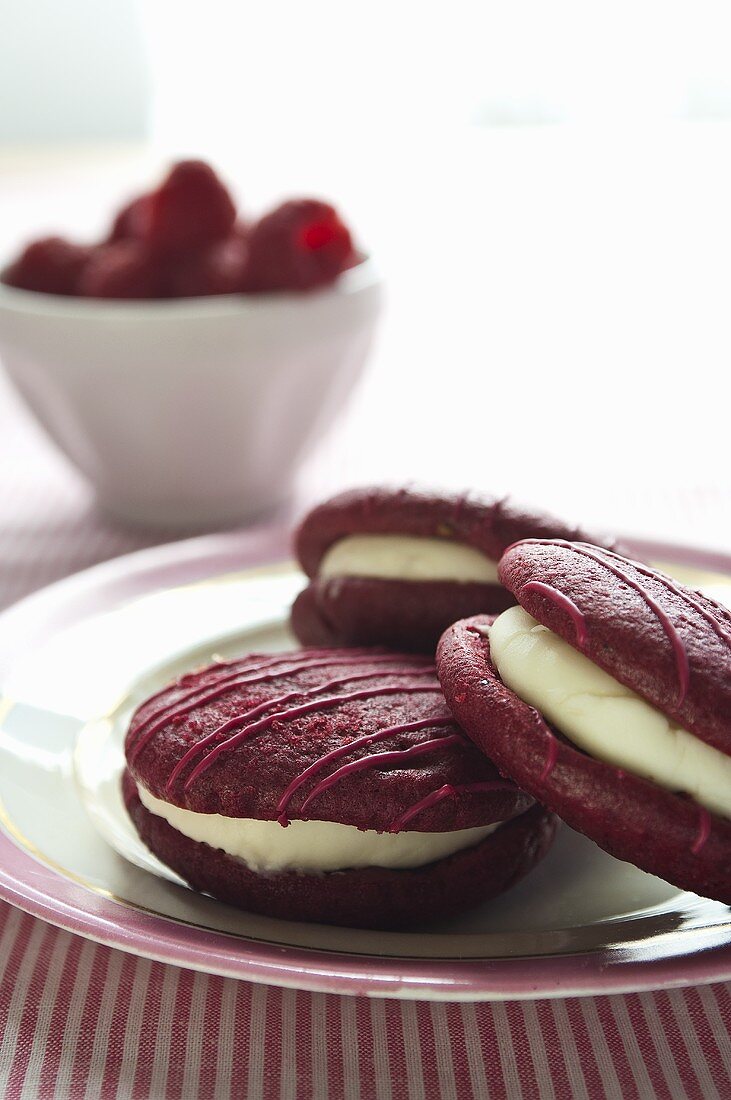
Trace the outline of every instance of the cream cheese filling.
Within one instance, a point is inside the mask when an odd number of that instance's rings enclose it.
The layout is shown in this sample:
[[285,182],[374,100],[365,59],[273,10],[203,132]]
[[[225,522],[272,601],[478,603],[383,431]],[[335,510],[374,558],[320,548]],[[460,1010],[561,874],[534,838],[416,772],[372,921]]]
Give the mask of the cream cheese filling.
[[593,757],[650,780],[671,791],[684,792],[712,812],[731,818],[731,758],[677,725],[641,697],[623,685],[550,630],[536,622],[523,608],[514,606],[501,614],[489,629],[490,653],[503,682],[525,701],[535,707],[569,739]]
[[318,573],[322,577],[354,576],[417,581],[436,580],[463,582],[498,583],[497,563],[473,547],[450,539],[400,535],[360,534],[345,537],[334,544],[324,556]]
[[502,822],[480,827],[441,833],[406,831],[392,834],[360,829],[353,826],[323,821],[293,821],[285,828],[277,822],[199,813],[182,808],[157,798],[138,783],[137,787],[141,803],[152,813],[163,818],[176,830],[192,840],[203,842],[243,861],[255,872],[266,873],[289,871],[316,873],[366,867],[378,867],[400,869],[418,867],[446,857],[478,843],[497,829]]

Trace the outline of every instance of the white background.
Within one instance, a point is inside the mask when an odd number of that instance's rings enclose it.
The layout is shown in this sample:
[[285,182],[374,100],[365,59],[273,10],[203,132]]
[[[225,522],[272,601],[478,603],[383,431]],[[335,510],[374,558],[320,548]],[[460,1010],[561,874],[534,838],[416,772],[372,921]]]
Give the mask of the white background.
[[[507,491],[604,526],[730,547],[731,493],[726,428],[731,350],[731,67],[727,65],[731,12],[721,3],[478,3],[461,0],[451,5],[307,3],[178,5],[158,0],[117,15],[120,49],[114,80],[99,79],[99,99],[118,102],[123,70],[132,90],[127,120],[110,107],[100,134],[85,117],[73,135],[67,111],[63,129],[42,135],[43,80],[32,111],[16,96],[0,164],[0,244],[5,254],[25,235],[54,228],[92,236],[117,200],[150,180],[166,161],[177,154],[210,154],[252,212],[281,194],[315,191],[336,200],[388,277],[389,306],[372,366],[344,421],[301,475],[308,496],[353,481],[408,477]],[[67,65],[57,95],[73,99],[72,49],[94,50],[91,31],[78,40],[68,3]],[[14,27],[43,4],[9,5]],[[70,477],[49,452],[45,476]],[[25,113],[35,117],[24,144],[16,134]],[[29,439],[27,425],[18,418],[18,438]],[[12,73],[1,78],[5,106]],[[94,33],[108,37],[109,28],[98,19]],[[39,51],[51,47],[39,28]]]

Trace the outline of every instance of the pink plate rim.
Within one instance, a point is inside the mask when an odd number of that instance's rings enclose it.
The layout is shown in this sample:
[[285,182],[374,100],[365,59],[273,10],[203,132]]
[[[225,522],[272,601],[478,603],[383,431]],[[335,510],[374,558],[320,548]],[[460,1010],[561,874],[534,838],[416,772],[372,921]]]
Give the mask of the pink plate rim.
[[[0,897],[31,914],[88,939],[151,959],[214,974],[276,985],[328,993],[440,1000],[530,999],[630,992],[731,979],[731,942],[659,960],[630,959],[623,950],[589,952],[578,955],[490,960],[442,960],[364,956],[263,943],[187,925],[161,915],[141,911],[95,893],[40,862],[0,831]],[[7,668],[36,639],[119,602],[166,587],[281,560],[287,555],[287,534],[281,527],[205,536],[142,550],[85,570],[33,594],[0,615],[0,682]],[[627,541],[639,554],[731,574],[731,555],[668,543],[632,539]]]

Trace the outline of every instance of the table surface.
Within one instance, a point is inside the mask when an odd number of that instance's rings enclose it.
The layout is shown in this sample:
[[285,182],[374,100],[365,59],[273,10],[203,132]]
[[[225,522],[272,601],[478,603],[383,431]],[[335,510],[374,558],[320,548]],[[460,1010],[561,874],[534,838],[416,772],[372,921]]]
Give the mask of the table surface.
[[[414,141],[410,169],[367,198],[334,161],[329,166],[332,193],[344,194],[378,244],[390,281],[390,305],[372,366],[349,412],[303,469],[293,509],[341,484],[401,476],[508,491],[590,522],[637,534],[728,549],[731,545],[731,480],[720,423],[731,336],[726,330],[731,222],[724,199],[731,189],[727,127],[630,137],[569,133],[558,128],[456,139],[432,171],[434,182],[426,193],[414,191],[428,154]],[[265,1097],[318,1098],[547,1097],[728,1097],[731,1093],[731,986],[718,985],[635,995],[473,1006],[373,1001],[274,989],[175,969],[83,941],[0,903],[0,1095],[8,1097]],[[89,489],[62,461],[0,378],[0,606],[91,564],[162,540],[160,534],[117,529],[96,511]],[[1,246],[36,227],[31,215],[53,179],[75,184],[62,190],[60,224],[83,223],[81,208],[111,202],[113,178],[133,179],[145,158],[126,153],[39,164],[36,157],[3,158]],[[437,263],[416,263],[427,223],[433,227],[437,198],[448,207],[447,229]],[[478,225],[473,212],[485,192],[492,197]]]

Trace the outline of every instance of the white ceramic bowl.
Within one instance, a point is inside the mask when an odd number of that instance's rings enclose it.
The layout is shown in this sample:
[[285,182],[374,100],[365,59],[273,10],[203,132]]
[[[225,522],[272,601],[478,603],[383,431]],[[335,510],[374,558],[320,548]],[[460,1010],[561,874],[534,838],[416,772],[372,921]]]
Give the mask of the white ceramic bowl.
[[0,358],[22,397],[61,450],[93,484],[101,507],[127,522],[160,527],[202,527],[246,520],[285,500],[301,459],[335,416],[364,366],[379,311],[382,287],[371,260],[345,273],[332,288],[317,293],[218,297],[148,302],[117,302],[58,297],[27,292],[0,285]]

